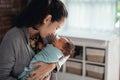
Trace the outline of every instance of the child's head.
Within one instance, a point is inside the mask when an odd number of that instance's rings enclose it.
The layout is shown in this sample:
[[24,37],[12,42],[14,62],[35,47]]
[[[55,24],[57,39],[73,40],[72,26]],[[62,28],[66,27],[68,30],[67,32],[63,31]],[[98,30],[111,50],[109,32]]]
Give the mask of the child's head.
[[70,55],[72,56],[74,52],[75,47],[70,39],[63,37],[59,37],[61,38],[57,38],[53,41],[53,45],[60,49],[63,53],[65,56]]

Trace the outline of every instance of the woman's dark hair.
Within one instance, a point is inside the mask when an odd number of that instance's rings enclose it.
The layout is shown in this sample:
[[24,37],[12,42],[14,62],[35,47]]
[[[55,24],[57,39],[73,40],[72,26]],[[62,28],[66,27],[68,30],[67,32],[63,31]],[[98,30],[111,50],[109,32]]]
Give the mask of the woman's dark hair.
[[63,17],[67,17],[68,15],[67,9],[66,8],[64,4],[59,0],[31,0],[27,6],[22,12],[15,20],[13,26],[20,27],[26,27],[35,26],[39,24],[43,24],[43,21],[46,16],[50,14],[51,16],[52,14],[52,18],[51,20],[52,22],[56,21],[60,21]]

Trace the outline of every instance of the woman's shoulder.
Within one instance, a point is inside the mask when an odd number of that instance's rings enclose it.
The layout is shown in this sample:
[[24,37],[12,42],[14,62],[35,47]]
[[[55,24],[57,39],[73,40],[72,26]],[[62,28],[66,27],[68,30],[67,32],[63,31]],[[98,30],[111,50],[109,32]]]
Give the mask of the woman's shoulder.
[[21,38],[20,29],[16,27],[14,27],[10,29],[5,35],[3,39],[4,40],[15,41],[13,40],[20,39]]

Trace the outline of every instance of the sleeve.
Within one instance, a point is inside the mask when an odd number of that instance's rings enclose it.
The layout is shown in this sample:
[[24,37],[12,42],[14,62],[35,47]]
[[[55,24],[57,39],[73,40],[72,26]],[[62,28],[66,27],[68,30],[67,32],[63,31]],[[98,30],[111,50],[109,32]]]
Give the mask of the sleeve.
[[57,73],[59,71],[61,67],[67,60],[70,56],[69,54],[68,56],[67,56],[60,58],[60,59],[57,63]]
[[65,63],[70,56],[68,55],[69,56],[62,57],[59,61],[58,63],[57,61],[57,69],[55,69],[51,72],[51,76],[50,80],[57,80],[57,73],[55,72],[58,72],[63,64]]
[[0,46],[0,80],[18,80],[13,77],[12,76],[11,74],[13,66],[14,66],[15,59],[14,54],[14,49],[12,49],[16,46],[13,46],[13,41],[6,39],[7,40],[4,39]]

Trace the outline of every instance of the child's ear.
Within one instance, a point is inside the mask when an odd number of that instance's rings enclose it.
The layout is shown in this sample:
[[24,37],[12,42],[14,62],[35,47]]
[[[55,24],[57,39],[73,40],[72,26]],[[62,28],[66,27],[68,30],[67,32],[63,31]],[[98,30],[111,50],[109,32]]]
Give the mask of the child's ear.
[[43,22],[44,24],[49,23],[51,22],[52,16],[53,15],[47,15],[44,20]]

